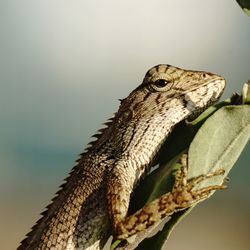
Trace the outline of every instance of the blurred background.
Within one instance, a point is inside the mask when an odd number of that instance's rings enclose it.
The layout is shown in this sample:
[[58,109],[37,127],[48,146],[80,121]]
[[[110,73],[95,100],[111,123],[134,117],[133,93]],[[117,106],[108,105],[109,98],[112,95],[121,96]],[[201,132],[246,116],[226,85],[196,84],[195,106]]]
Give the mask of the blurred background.
[[[223,75],[229,82],[222,100],[235,91],[241,91],[242,85],[250,76],[250,18],[245,15],[234,0],[189,1],[149,0],[126,1],[118,0],[97,1],[35,0],[0,0],[0,180],[0,249],[8,250],[15,249],[38,218],[74,164],[74,161],[89,141],[91,136],[118,107],[118,99],[123,98],[142,81],[145,73],[150,67],[160,63],[165,63],[189,69],[206,70]],[[173,232],[168,245],[171,250],[183,249],[244,250],[249,249],[250,213],[250,145],[248,145],[230,174],[230,181],[228,190],[216,193],[213,197],[195,208]]]

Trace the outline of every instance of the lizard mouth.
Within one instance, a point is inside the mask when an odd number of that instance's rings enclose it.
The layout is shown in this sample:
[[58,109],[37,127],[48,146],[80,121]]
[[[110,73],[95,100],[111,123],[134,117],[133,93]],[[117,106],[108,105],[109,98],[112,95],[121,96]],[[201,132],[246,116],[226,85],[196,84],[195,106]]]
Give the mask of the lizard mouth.
[[212,106],[216,104],[216,102],[217,104],[219,100],[218,99],[214,100],[211,99],[205,106],[199,109],[198,109],[189,115],[186,119],[188,122],[192,122],[200,116],[204,112]]
[[197,95],[196,91],[193,91],[186,94],[185,97],[186,104],[188,109],[192,110],[191,114],[187,117],[187,121],[192,121],[198,117],[209,107],[217,103],[222,94],[226,84],[225,78],[219,77],[204,86],[206,88],[205,95],[201,97],[202,96]]

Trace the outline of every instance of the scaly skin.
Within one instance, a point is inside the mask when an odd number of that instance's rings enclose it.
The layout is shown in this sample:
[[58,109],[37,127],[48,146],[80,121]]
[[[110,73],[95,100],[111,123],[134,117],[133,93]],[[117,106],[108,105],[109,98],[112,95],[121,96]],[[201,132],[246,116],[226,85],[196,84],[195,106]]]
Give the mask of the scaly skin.
[[[118,111],[112,119],[107,122],[107,127],[100,130],[96,136],[97,140],[92,143],[86,153],[83,153],[58,193],[41,218],[22,242],[18,249],[101,249],[110,235],[114,234],[118,237],[123,238],[138,231],[136,223],[137,215],[132,218],[126,219],[131,194],[137,184],[141,179],[155,163],[161,146],[175,125],[195,113],[200,113],[203,109],[217,101],[221,95],[225,86],[225,79],[212,73],[197,71],[185,70],[168,65],[159,65],[150,69],[146,74],[143,82],[122,101]],[[149,224],[144,221],[145,225]]]

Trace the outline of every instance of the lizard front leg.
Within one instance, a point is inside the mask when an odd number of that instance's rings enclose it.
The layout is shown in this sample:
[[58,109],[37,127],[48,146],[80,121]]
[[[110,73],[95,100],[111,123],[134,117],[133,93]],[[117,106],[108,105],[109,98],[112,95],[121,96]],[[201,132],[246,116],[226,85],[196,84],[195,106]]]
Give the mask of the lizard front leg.
[[136,168],[133,167],[132,164],[129,164],[129,161],[122,160],[116,163],[112,170],[108,175],[107,182],[107,192],[108,210],[110,219],[114,235],[118,231],[118,227],[119,223],[123,221],[126,218],[129,206],[130,196],[134,188],[136,180]]
[[191,206],[195,203],[205,198],[209,195],[211,191],[226,188],[226,185],[216,185],[194,190],[194,187],[199,183],[214,176],[220,175],[224,175],[224,170],[220,170],[204,175],[199,176],[191,180],[187,180],[187,165],[185,159],[186,158],[182,158],[182,167],[178,171],[176,175],[176,180],[172,191],[163,195],[159,198],[147,204],[141,209],[132,215],[124,218],[123,219],[119,218],[119,221],[115,224],[115,228],[116,238],[121,239],[125,239],[132,235],[142,231],[148,228],[152,225],[175,212],[185,209]]

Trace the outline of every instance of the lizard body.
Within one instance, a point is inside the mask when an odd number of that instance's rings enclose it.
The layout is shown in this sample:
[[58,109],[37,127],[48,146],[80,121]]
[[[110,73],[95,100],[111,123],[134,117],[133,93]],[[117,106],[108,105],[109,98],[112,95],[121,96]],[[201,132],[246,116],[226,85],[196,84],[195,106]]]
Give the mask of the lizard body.
[[107,122],[107,127],[101,129],[96,136],[97,140],[92,143],[87,151],[83,153],[63,185],[41,218],[22,242],[17,250],[30,249],[87,249],[91,250],[101,249],[111,234],[122,235],[125,229],[125,239],[129,228],[124,229],[131,194],[138,183],[155,163],[161,146],[175,125],[195,113],[200,113],[203,109],[217,101],[221,95],[225,86],[225,79],[219,76],[208,72],[186,70],[168,65],[157,65],[147,72],[141,85],[131,92],[128,97],[122,100],[119,109],[112,119]]

